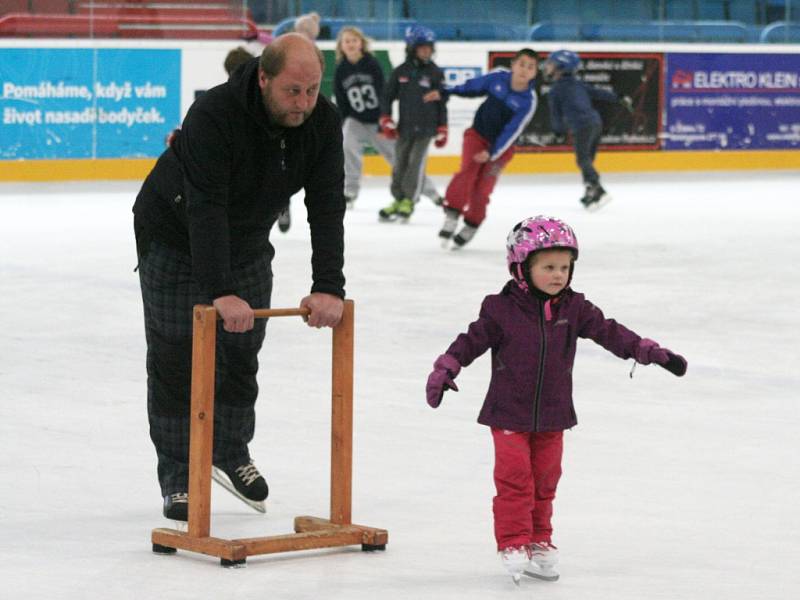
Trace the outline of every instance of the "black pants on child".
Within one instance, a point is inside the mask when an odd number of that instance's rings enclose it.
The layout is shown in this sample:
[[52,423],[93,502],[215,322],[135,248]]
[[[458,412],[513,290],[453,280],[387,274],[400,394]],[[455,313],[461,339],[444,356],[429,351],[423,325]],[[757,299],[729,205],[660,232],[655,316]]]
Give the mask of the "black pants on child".
[[574,147],[576,158],[576,162],[582,173],[583,180],[584,184],[597,184],[599,181],[599,175],[593,165],[602,133],[602,125],[598,123],[593,123],[573,132]]
[[432,137],[410,137],[401,135],[397,141],[395,148],[395,161],[393,166],[391,184],[391,193],[395,200],[409,199],[416,202],[422,190],[425,179],[425,170],[429,145]]
[[[211,304],[211,299],[201,293],[192,277],[191,256],[154,240],[143,243],[139,241],[139,274],[143,301],[147,352],[147,389],[150,436],[155,446],[158,462],[158,475],[162,496],[188,491],[189,430],[192,338],[192,309],[195,304]],[[225,468],[234,468],[249,462],[248,443],[253,439],[255,423],[254,405],[258,392],[256,377],[258,366],[258,353],[264,340],[266,320],[256,319],[254,330],[244,333],[228,333],[223,330],[221,320],[218,326],[216,361],[213,464]],[[233,268],[237,294],[254,308],[269,308],[272,286],[271,261],[274,253],[271,247],[254,258]]]

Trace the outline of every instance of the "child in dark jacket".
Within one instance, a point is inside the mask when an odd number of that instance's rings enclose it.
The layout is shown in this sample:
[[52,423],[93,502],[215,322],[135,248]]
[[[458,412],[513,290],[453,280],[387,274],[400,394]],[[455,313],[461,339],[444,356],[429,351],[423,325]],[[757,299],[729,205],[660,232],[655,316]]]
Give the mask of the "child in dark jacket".
[[[402,220],[406,222],[412,213],[424,181],[426,161],[429,143],[433,139],[436,147],[443,147],[447,141],[447,115],[446,104],[443,99],[429,100],[431,92],[441,92],[443,88],[444,73],[431,59],[434,51],[435,33],[427,27],[417,25],[407,28],[405,35],[407,60],[392,71],[381,104],[381,116],[379,122],[383,135],[390,139],[397,139],[396,152],[392,173],[391,191],[394,201],[378,213],[382,221]],[[399,105],[399,120],[396,125],[392,117],[392,104],[396,99]]]
[[517,583],[523,574],[553,581],[557,579],[558,550],[552,543],[552,506],[561,472],[563,431],[577,424],[572,397],[572,372],[578,338],[589,338],[624,360],[630,358],[641,364],[656,363],[680,377],[686,373],[687,360],[648,339],[644,339],[612,319],[606,319],[600,309],[569,287],[579,249],[574,232],[566,223],[550,217],[538,216],[518,223],[507,238],[507,264],[512,277],[500,293],[484,298],[478,319],[469,325],[468,331],[459,335],[444,354],[438,357],[426,385],[427,402],[436,409],[447,389],[459,390],[453,380],[462,369],[488,350],[492,351],[492,379],[477,421],[491,428],[495,449],[494,477],[497,493],[493,502],[495,538],[502,562]]
[[593,165],[602,132],[602,120],[599,113],[592,105],[593,100],[607,102],[619,102],[630,108],[630,98],[620,99],[615,93],[589,85],[575,78],[574,74],[580,64],[580,57],[570,50],[558,50],[550,55],[544,63],[545,76],[553,81],[548,96],[548,102],[552,129],[557,138],[565,136],[568,129],[572,134],[577,165],[581,169],[585,191],[581,201],[587,210],[593,211],[598,209],[609,202],[610,198],[600,184],[599,175]]

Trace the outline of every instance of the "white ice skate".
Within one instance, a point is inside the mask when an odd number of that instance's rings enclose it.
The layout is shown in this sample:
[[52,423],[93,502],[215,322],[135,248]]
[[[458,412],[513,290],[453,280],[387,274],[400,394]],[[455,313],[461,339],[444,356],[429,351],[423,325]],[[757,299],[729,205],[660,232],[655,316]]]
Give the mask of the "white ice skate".
[[557,581],[560,575],[555,568],[558,563],[559,558],[558,549],[547,541],[540,543],[533,543],[530,547],[530,560],[524,569],[523,574],[530,577],[547,581]]
[[511,547],[503,549],[500,553],[500,557],[503,565],[511,576],[516,586],[519,585],[520,580],[525,571],[529,566],[531,558],[527,547]]
[[447,249],[449,246],[457,227],[460,215],[459,211],[451,208],[444,208],[445,216],[445,220],[438,235],[443,249]]
[[451,250],[457,250],[461,248],[471,241],[475,235],[478,227],[465,222],[462,228],[452,239],[453,243]]

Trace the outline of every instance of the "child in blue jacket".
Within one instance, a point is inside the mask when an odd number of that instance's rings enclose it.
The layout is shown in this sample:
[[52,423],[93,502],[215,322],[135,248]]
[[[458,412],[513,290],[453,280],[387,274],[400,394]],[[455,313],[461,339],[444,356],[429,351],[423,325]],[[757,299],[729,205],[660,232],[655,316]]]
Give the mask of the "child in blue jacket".
[[[536,112],[537,98],[534,83],[538,70],[538,54],[530,48],[523,48],[517,52],[512,60],[510,70],[501,69],[470,79],[463,84],[445,89],[445,96],[487,97],[476,112],[472,125],[464,132],[460,168],[447,187],[444,206],[445,220],[439,234],[445,246],[452,240],[455,248],[460,248],[470,241],[485,218],[490,196],[503,169],[513,156],[515,141],[524,130]],[[460,231],[455,231],[462,216],[464,224]]]
[[574,74],[581,62],[577,53],[567,50],[558,50],[550,55],[544,63],[545,76],[552,81],[548,97],[548,102],[552,129],[557,138],[565,136],[568,129],[572,134],[577,164],[581,170],[586,193],[580,200],[587,210],[593,211],[598,209],[609,202],[610,198],[600,184],[599,175],[593,165],[602,132],[602,120],[599,113],[592,105],[593,100],[608,102],[631,102],[628,98],[620,99],[615,93],[589,85],[575,78]]

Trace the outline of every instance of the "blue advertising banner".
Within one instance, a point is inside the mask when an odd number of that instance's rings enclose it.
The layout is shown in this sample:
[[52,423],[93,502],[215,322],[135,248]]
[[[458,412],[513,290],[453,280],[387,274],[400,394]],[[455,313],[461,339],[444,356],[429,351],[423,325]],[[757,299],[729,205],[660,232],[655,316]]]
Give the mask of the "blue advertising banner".
[[665,149],[788,149],[800,147],[800,54],[683,54],[669,53],[667,57]]
[[165,135],[180,122],[180,50],[110,49],[28,49],[0,48],[0,160],[29,159],[131,158],[156,157],[163,151]]

